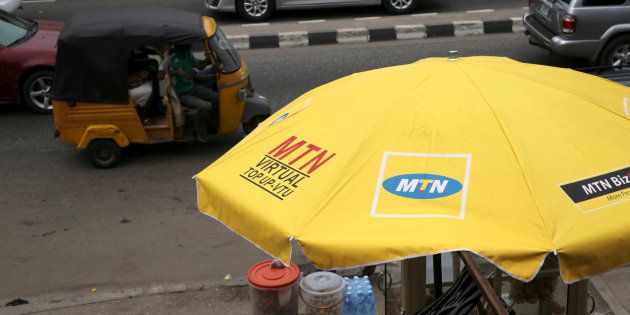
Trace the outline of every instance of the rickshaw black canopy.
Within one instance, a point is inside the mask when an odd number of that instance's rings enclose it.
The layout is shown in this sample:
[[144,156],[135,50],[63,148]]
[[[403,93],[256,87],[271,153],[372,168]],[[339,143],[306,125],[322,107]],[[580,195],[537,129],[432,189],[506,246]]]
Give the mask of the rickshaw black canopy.
[[207,38],[200,14],[160,7],[128,7],[126,8],[84,11],[77,12],[65,26],[59,38],[52,95],[53,99],[76,102],[115,103],[127,104],[129,98],[127,84],[128,68],[128,60],[132,51],[137,48],[147,46],[157,46],[165,44],[190,44]]

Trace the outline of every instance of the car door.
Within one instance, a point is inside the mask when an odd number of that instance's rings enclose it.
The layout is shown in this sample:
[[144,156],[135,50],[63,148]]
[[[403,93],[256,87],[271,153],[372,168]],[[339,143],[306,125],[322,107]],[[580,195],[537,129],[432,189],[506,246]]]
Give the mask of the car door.
[[325,7],[337,4],[339,3],[339,0],[277,0],[276,3],[277,7],[282,8],[289,8],[310,7]]

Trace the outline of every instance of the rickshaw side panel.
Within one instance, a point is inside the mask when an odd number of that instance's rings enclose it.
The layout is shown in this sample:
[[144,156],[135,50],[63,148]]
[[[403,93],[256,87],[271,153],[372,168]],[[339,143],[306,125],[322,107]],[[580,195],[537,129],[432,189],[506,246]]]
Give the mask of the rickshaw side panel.
[[148,143],[148,137],[146,132],[133,105],[131,104],[111,104],[89,103],[77,103],[72,107],[65,101],[53,100],[53,110],[54,118],[60,140],[75,145],[79,146],[87,131],[91,126],[104,125],[113,125],[120,131],[127,141],[127,143]]
[[239,96],[239,90],[247,88],[249,84],[247,64],[241,60],[241,66],[239,70],[229,74],[221,74],[218,82],[219,96],[219,113],[221,121],[218,133],[220,135],[232,133],[236,131],[240,127],[242,116],[244,111],[246,98],[240,99]]

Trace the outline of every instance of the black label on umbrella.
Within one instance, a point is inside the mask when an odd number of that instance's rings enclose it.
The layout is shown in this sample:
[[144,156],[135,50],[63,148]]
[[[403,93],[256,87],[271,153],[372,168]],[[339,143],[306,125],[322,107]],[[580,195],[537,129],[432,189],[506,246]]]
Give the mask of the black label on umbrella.
[[594,176],[589,178],[566,184],[560,186],[571,199],[575,203],[577,203],[603,196],[629,188],[630,188],[630,166],[622,169],[617,170],[604,174]]

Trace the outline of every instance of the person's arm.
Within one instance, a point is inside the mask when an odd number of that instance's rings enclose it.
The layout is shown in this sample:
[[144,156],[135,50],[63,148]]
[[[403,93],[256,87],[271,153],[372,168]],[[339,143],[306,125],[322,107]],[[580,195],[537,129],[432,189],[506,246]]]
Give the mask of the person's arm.
[[196,61],[197,61],[195,66],[198,70],[202,70],[209,65],[213,64],[212,63],[210,57],[208,53],[204,53],[205,57],[205,59],[201,60],[199,60],[193,57]]

